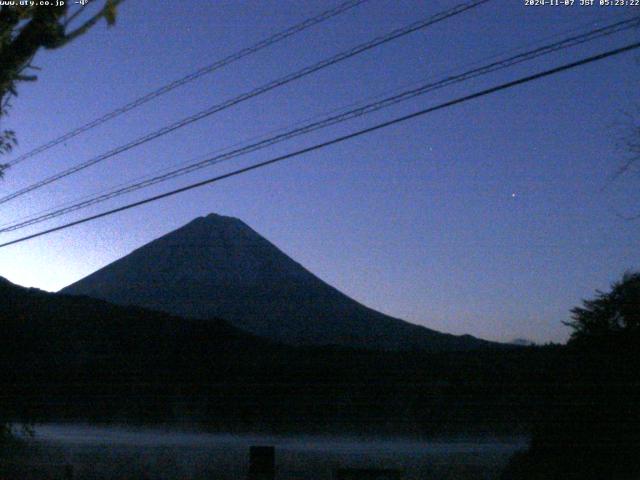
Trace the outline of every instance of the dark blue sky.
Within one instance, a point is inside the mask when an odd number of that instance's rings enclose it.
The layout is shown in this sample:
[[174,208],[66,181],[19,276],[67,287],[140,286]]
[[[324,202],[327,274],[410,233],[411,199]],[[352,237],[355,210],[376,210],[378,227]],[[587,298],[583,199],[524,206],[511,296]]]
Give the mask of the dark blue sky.
[[[21,284],[55,291],[198,216],[213,212],[239,217],[325,281],[374,309],[443,331],[500,340],[525,337],[538,341],[564,341],[569,331],[559,323],[568,318],[568,310],[597,288],[604,289],[626,269],[640,268],[640,221],[627,221],[619,216],[640,213],[639,177],[609,181],[626,156],[621,140],[632,131],[625,115],[638,112],[639,54],[631,53],[467,103],[275,166],[134,210],[0,250],[0,275]],[[0,223],[82,197],[376,95],[467,68],[490,57],[570,32],[600,26],[616,17],[640,14],[640,7],[524,7],[524,0],[495,1],[237,106],[0,207]],[[18,131],[20,154],[168,82],[339,3],[335,1],[289,1],[129,0],[120,10],[116,28],[98,27],[70,47],[38,55],[35,63],[42,68],[37,83],[23,85],[6,125]],[[375,0],[200,80],[13,168],[0,186],[4,195],[169,123],[400,26],[455,5],[452,1]],[[637,40],[637,29],[428,95],[398,106],[170,182],[175,187],[283,153],[538,70]],[[169,189],[163,184],[64,218],[73,219]],[[1,237],[5,241],[57,223],[53,222]]]

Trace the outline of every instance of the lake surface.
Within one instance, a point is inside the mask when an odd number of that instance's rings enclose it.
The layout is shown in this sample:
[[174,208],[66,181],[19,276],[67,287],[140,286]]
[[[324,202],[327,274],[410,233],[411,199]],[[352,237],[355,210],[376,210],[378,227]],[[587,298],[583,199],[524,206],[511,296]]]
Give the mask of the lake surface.
[[273,445],[276,449],[277,479],[330,480],[336,468],[393,468],[403,470],[405,480],[469,478],[496,479],[512,454],[526,447],[526,438],[520,437],[489,438],[485,437],[436,439],[420,441],[400,438],[376,438],[360,439],[350,436],[227,434],[148,428],[107,427],[82,424],[43,424],[35,426],[35,440],[41,447],[42,462],[60,466],[66,464],[73,465],[77,478],[122,478],[134,475],[140,478],[177,479],[244,479],[248,468],[249,446],[254,445]]

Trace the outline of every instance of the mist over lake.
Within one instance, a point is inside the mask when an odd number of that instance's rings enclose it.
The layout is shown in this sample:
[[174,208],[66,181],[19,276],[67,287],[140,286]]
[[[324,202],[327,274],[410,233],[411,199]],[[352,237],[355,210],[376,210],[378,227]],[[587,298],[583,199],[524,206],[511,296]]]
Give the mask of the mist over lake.
[[339,468],[392,468],[402,470],[406,479],[498,478],[498,474],[513,453],[526,447],[526,437],[443,437],[421,440],[399,437],[376,437],[362,438],[350,436],[237,434],[210,433],[188,430],[118,426],[100,426],[78,423],[49,423],[36,425],[34,430],[36,442],[45,457],[55,457],[59,463],[72,465],[79,478],[89,478],[98,471],[116,478],[138,472],[147,474],[149,478],[175,479],[182,478],[213,478],[230,479],[245,478],[248,467],[249,447],[253,445],[273,445],[276,449],[276,470],[278,480],[301,478],[313,480],[331,479],[334,471]]

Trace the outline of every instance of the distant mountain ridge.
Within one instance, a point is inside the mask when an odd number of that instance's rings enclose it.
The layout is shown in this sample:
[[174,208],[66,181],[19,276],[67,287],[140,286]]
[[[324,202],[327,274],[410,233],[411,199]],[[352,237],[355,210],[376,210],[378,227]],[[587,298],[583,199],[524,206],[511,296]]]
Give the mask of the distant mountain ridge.
[[206,217],[199,217],[184,226],[153,241],[62,290],[65,294],[84,295],[123,305],[134,305],[192,318],[223,318],[236,327],[266,338],[294,345],[331,345],[383,349],[422,349],[434,351],[470,350],[502,345],[465,335],[457,336],[442,333],[388,316],[360,304],[318,278],[240,220],[211,213]]

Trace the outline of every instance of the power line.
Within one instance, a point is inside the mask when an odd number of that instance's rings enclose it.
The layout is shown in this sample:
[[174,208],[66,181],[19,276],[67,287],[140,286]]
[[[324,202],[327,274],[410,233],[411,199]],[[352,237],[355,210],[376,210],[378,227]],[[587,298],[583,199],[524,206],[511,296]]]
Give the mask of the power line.
[[[268,138],[274,134],[287,131],[291,128],[303,125],[308,121],[339,112],[345,113],[354,107],[358,108],[368,104],[361,100],[320,114],[316,114],[287,127],[283,127],[239,141],[227,146],[199,156],[195,159],[168,166],[149,174],[139,176],[95,193],[88,194],[39,211],[21,216],[14,220],[0,224],[0,232],[15,230],[68,213],[66,207],[75,211],[86,206],[101,202],[103,196],[116,194],[123,189],[154,178],[179,167],[189,166],[209,159],[210,156],[219,152],[226,152],[241,145],[248,145],[254,141]],[[592,26],[592,21],[586,22],[579,27],[570,29],[545,36],[533,42],[529,42],[519,47],[507,49],[497,54],[493,54],[466,64],[469,68],[481,65],[486,62],[498,59],[505,55],[511,55],[517,52],[521,52],[499,62],[505,62],[518,57],[531,54],[540,49],[547,49],[553,46],[560,46],[572,40],[576,40],[582,37],[584,41],[567,44],[564,48],[572,46],[616,33],[635,26],[640,20],[637,16],[628,18],[626,14],[621,14],[613,17],[619,20],[626,17],[628,19],[610,25],[575,36],[579,32],[588,26]],[[390,94],[401,92],[405,89],[425,85],[421,82],[414,81],[397,88],[368,97],[365,101],[370,102],[375,99],[381,99]],[[562,41],[546,46],[545,42],[566,36]],[[450,68],[443,73],[449,77],[460,68]],[[525,48],[541,46],[533,50],[523,52]],[[601,33],[597,36],[589,36],[597,32]],[[525,61],[532,59],[532,57],[521,59]],[[519,62],[515,62],[503,67],[507,67]],[[552,53],[548,51],[539,54]],[[602,30],[613,29],[607,32]],[[616,25],[620,27],[613,30]],[[482,71],[479,75],[486,73]]]
[[342,136],[252,165],[242,168],[173,190],[75,221],[7,242],[0,244],[0,248],[19,243],[107,216],[130,209],[197,188],[268,166],[292,158],[336,144],[397,124],[440,110],[520,85],[610,57],[640,48],[640,41],[619,48],[585,58],[580,60],[508,82],[461,97],[406,115]]
[[0,233],[14,231],[64,215],[176,177],[243,155],[307,133],[371,113],[432,91],[506,68],[555,52],[620,32],[636,26],[640,23],[640,17],[633,17],[596,29],[529,50],[498,61],[454,75],[449,76],[439,81],[427,83],[354,109],[349,110],[258,141],[181,167],[176,169],[131,183],[120,188],[113,189],[106,193],[92,196],[85,200],[51,210],[24,220],[0,226]]
[[309,18],[298,24],[294,25],[263,40],[249,47],[243,49],[169,83],[93,120],[31,150],[8,162],[7,166],[12,166],[37,155],[55,146],[81,134],[169,92],[201,77],[211,73],[274,44],[349,10],[370,0],[348,0],[331,9],[325,11],[314,17]]
[[324,60],[273,81],[219,104],[210,107],[193,115],[155,131],[61,172],[30,185],[10,194],[0,198],[0,204],[4,203],[37,189],[71,175],[114,156],[167,134],[171,132],[257,96],[364,52],[464,12],[492,0],[473,0],[414,23],[381,36]]

